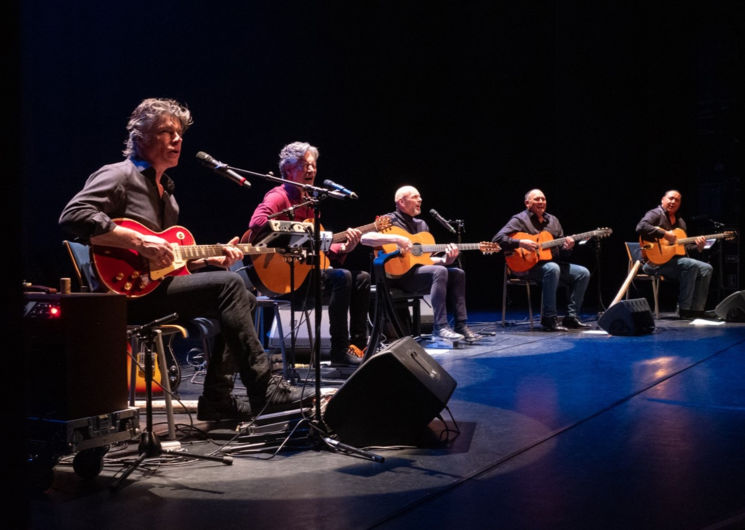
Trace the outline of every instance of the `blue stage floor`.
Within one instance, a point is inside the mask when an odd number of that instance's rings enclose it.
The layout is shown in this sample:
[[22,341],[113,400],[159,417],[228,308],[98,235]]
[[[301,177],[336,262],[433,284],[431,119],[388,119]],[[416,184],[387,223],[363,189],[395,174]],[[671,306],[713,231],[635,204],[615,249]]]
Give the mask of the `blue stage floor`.
[[[372,450],[386,459],[381,463],[324,450],[292,449],[272,457],[268,451],[237,455],[232,466],[200,460],[176,461],[166,457],[134,471],[116,494],[107,489],[122,467],[123,449],[110,450],[103,472],[90,481],[83,481],[64,460],[56,467],[53,488],[31,500],[33,528],[322,528],[326,529],[409,528],[604,528],[744,528],[745,520],[745,324],[699,325],[664,318],[657,321],[655,333],[634,337],[610,336],[601,331],[554,333],[531,331],[525,321],[503,328],[494,314],[472,314],[473,328],[495,333],[478,344],[456,349],[427,350],[458,383],[448,406],[462,433],[451,445]],[[193,429],[181,430],[182,446],[193,452],[206,452],[216,447]],[[183,399],[195,399],[199,389],[182,382]],[[129,461],[138,449],[135,442],[129,447]],[[179,422],[189,424],[188,415],[179,414]],[[163,431],[162,417],[158,417],[157,429]]]

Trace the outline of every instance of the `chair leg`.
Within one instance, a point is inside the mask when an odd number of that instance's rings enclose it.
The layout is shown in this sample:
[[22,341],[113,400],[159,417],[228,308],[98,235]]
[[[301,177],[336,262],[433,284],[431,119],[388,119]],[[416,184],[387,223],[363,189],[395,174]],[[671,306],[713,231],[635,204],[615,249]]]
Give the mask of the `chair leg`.
[[528,307],[529,315],[529,325],[532,332],[534,326],[531,295],[530,283],[526,281],[526,290]]
[[163,343],[161,330],[157,330],[156,341],[156,345],[161,379],[160,383],[164,391],[164,396],[168,427],[168,437],[172,440],[176,440],[175,421],[173,411],[170,383],[166,359],[165,350]]
[[283,327],[281,318],[280,311],[279,303],[275,302],[273,304],[274,317],[277,324],[277,328],[278,334],[280,341],[280,349],[282,357],[283,371],[283,377],[288,380],[289,376],[289,372],[286,349],[285,345]]
[[652,283],[653,293],[654,307],[655,315],[658,320],[660,318],[659,307],[659,278],[654,277]]
[[506,308],[507,290],[508,286],[507,279],[507,274],[505,270],[503,281],[502,302],[502,326],[505,327],[506,323]]

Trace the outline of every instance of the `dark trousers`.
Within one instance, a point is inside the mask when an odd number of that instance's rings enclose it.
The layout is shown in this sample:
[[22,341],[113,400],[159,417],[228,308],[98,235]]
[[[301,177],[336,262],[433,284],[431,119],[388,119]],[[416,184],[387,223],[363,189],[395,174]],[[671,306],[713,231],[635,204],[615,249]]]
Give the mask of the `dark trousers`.
[[249,396],[264,396],[270,374],[269,360],[259,340],[253,323],[252,312],[256,305],[256,299],[246,288],[243,280],[237,273],[225,271],[211,271],[168,278],[154,291],[145,297],[130,300],[128,304],[128,318],[130,322],[145,323],[176,312],[180,321],[185,322],[194,317],[212,318],[219,322],[221,333],[215,342],[215,349],[209,358],[203,393],[209,399],[221,399],[233,390],[233,374],[238,371]]
[[370,274],[364,271],[354,271],[338,268],[330,268],[322,271],[322,279],[324,295],[328,296],[329,330],[331,342],[331,355],[344,355],[351,343],[363,350],[367,343],[367,318],[370,301]]

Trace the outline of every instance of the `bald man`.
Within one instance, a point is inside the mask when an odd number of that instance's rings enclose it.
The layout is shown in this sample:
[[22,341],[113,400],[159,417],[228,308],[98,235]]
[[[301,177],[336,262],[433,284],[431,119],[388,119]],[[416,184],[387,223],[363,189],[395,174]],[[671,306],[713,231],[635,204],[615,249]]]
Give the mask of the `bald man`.
[[[705,311],[705,305],[707,301],[709,286],[713,270],[710,264],[685,256],[675,255],[667,262],[659,266],[647,261],[643,267],[644,272],[651,274],[657,274],[677,280],[679,285],[678,302],[680,319],[688,319],[700,317],[715,318],[713,311]],[[637,234],[645,240],[654,241],[662,238],[674,244],[677,238],[674,229],[678,228],[686,232],[686,223],[678,214],[682,201],[682,194],[676,190],[667,190],[662,198],[660,205],[648,211],[638,223],[636,228]],[[705,237],[699,237],[694,241],[699,252],[703,250],[705,243]]]
[[[574,247],[575,241],[568,236],[561,249],[553,248],[550,260],[540,261],[529,270],[521,274],[527,278],[540,282],[542,287],[541,324],[546,331],[567,331],[567,329],[581,329],[591,327],[580,321],[579,314],[590,278],[590,273],[587,268],[565,261],[567,253]],[[546,231],[555,239],[564,237],[563,229],[557,217],[546,212],[547,201],[544,193],[537,188],[527,192],[524,197],[525,209],[512,217],[492,239],[498,243],[506,253],[519,247],[533,251],[538,248],[538,243],[530,239],[513,239],[513,235],[519,232],[534,234]],[[560,322],[558,317],[556,292],[560,284],[568,287],[569,293],[566,316]]]
[[[464,339],[468,342],[473,342],[483,337],[467,327],[467,313],[465,297],[465,271],[453,265],[459,254],[458,248],[454,245],[448,245],[444,255],[431,257],[433,265],[416,264],[403,277],[389,281],[391,285],[409,292],[422,293],[429,292],[433,311],[434,327],[433,336],[450,341],[459,341]],[[422,196],[416,188],[407,185],[398,189],[394,196],[396,210],[388,215],[394,225],[410,233],[429,232],[429,228],[426,222],[416,217],[421,214]],[[411,247],[411,242],[405,237],[393,234],[370,233],[362,236],[362,243],[369,246],[391,243],[397,244],[405,251]],[[451,309],[455,328],[451,328],[448,321],[448,308]]]

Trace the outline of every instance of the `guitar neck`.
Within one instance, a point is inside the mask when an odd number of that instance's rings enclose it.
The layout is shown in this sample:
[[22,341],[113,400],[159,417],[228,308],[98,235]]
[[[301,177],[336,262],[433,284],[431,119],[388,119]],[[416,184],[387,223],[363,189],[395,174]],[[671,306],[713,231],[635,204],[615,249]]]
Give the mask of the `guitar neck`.
[[[215,245],[187,245],[181,246],[177,245],[174,247],[180,258],[187,261],[189,260],[221,256],[223,255],[223,249],[225,245],[213,244]],[[249,244],[236,244],[235,246],[246,255],[269,254],[277,253],[278,249],[269,247],[259,247]]]
[[[429,245],[421,245],[420,248],[421,252],[430,253],[445,252],[450,245],[448,244],[433,244]],[[453,245],[462,251],[469,250],[481,250],[481,243],[462,243]]]
[[590,231],[572,235],[552,240],[541,244],[541,249],[547,249],[562,245],[570,237],[576,241],[588,239],[598,234],[598,230]]
[[682,238],[677,240],[675,244],[686,245],[691,244],[695,242],[699,237],[703,237],[705,239],[721,239],[727,237],[728,234],[724,233],[717,234],[711,234],[700,236]]
[[[364,234],[377,230],[377,224],[375,222],[360,226],[355,228]],[[341,243],[345,241],[347,237],[345,232],[341,232],[333,234],[332,239],[332,243]]]

